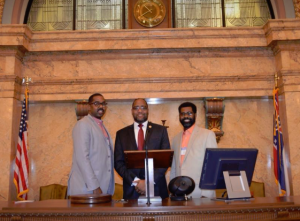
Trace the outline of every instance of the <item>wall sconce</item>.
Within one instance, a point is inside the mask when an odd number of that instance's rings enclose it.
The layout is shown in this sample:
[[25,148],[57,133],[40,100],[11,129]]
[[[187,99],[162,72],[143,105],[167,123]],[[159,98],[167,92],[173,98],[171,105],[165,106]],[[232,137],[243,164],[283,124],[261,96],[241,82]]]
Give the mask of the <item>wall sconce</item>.
[[224,98],[204,98],[204,107],[206,112],[205,113],[205,125],[206,129],[212,130],[215,133],[217,142],[219,142],[221,137],[225,134],[224,133],[222,130],[223,117],[224,115],[225,106],[223,103]]

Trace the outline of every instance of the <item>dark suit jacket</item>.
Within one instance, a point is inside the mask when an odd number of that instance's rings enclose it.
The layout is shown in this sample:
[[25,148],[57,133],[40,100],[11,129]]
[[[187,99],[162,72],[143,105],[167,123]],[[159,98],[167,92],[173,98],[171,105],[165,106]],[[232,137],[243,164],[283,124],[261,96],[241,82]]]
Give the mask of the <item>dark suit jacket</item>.
[[[125,164],[124,155],[124,150],[137,150],[137,145],[136,143],[133,124],[118,131],[116,135],[115,147],[114,158],[114,162],[115,168],[118,173],[123,179],[123,199],[139,199],[139,194],[135,191],[135,187],[131,185],[135,177],[137,177],[141,179],[145,179],[145,169],[127,169]],[[147,128],[148,132],[146,139],[146,144],[149,150],[166,149],[170,149],[170,145],[167,131],[165,127],[160,125],[148,122]],[[159,196],[163,199],[168,197],[168,192],[167,185],[165,177],[165,173],[168,168],[158,168],[154,170],[154,192],[155,196]]]

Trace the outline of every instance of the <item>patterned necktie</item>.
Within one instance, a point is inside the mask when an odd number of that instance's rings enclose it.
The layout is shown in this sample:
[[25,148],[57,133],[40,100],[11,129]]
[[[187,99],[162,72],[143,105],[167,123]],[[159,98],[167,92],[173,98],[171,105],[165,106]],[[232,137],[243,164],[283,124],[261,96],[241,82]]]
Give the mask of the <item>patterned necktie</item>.
[[144,144],[144,133],[142,128],[143,126],[144,125],[140,124],[138,125],[140,129],[139,128],[138,137],[138,150],[143,150]]
[[102,131],[104,136],[108,139],[109,137],[105,129],[102,121],[101,120],[99,125]]

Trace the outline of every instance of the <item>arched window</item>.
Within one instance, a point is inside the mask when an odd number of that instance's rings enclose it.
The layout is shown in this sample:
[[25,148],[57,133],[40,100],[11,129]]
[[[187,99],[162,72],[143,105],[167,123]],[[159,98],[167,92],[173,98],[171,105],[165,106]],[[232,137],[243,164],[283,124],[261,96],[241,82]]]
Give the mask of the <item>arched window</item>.
[[[127,28],[127,10],[128,0],[29,0],[24,22],[34,31],[76,30],[105,29],[122,29]],[[270,0],[171,0],[173,11],[173,27],[177,28],[190,27],[221,27],[244,26],[261,26],[265,24],[267,20],[274,17],[271,5]]]

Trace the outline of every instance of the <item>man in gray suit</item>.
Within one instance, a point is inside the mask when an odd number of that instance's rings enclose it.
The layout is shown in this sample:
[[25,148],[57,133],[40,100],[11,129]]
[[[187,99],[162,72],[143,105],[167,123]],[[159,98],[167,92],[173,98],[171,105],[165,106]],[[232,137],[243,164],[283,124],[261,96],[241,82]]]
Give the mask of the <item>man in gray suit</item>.
[[113,153],[111,137],[103,124],[102,118],[105,113],[107,106],[107,104],[104,98],[101,94],[96,93],[89,97],[89,108],[90,106],[89,114],[77,122],[73,130],[73,158],[72,167],[68,182],[68,195],[87,194],[108,194],[113,195],[114,191],[114,186]]
[[195,125],[197,109],[195,105],[189,102],[185,102],[179,106],[179,119],[183,127],[184,131],[176,135],[173,140],[172,144],[172,148],[174,151],[174,155],[170,175],[170,181],[177,176],[187,176],[192,178],[195,182],[195,190],[190,194],[194,198],[207,197],[211,198],[215,196],[215,190],[201,190],[199,187],[200,178],[203,164],[204,156],[206,148],[217,148],[216,138],[214,132],[206,129],[201,128]]

